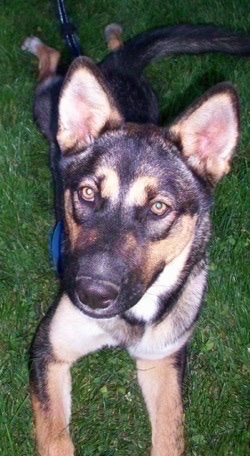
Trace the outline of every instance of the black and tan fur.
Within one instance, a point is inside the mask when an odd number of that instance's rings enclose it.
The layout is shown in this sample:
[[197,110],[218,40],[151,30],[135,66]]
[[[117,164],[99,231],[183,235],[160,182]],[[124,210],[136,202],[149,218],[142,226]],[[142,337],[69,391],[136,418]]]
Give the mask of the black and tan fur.
[[154,92],[142,74],[143,69],[151,60],[175,53],[197,53],[219,51],[249,56],[250,37],[240,37],[212,26],[181,26],[165,28],[136,37],[123,45],[118,27],[110,26],[106,32],[109,48],[115,51],[97,66],[87,57],[76,58],[64,79],[55,73],[59,54],[33,37],[25,40],[23,47],[38,56],[40,70],[33,113],[41,130],[50,141],[51,165],[56,187],[56,217],[64,222],[64,267],[59,296],[39,325],[30,350],[30,385],[38,450],[41,456],[73,456],[74,450],[69,434],[71,406],[71,389],[70,368],[75,361],[91,352],[106,347],[122,346],[136,359],[138,378],[148,410],[152,428],[151,456],[180,456],[184,451],[181,381],[184,368],[186,347],[198,317],[206,284],[207,268],[206,251],[210,233],[209,213],[214,185],[229,171],[239,134],[239,110],[237,93],[230,83],[222,83],[212,88],[196,101],[168,127],[158,127],[158,106]]

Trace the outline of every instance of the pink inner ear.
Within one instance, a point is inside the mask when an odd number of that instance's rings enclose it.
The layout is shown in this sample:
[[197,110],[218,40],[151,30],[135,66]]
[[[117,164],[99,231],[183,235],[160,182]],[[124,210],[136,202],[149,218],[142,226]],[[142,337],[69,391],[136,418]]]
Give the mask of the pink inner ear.
[[228,161],[236,144],[238,135],[238,123],[230,98],[226,95],[221,95],[217,97],[213,97],[198,108],[189,118],[185,119],[183,132],[184,136],[184,147],[188,156],[195,154],[199,157],[200,160],[212,159],[212,157]]
[[80,142],[90,135],[90,128],[89,124],[91,124],[91,116],[92,118],[91,112],[86,105],[81,95],[75,94],[74,98],[68,106],[68,128],[71,132],[72,136],[77,138],[79,143]]
[[196,172],[205,177],[211,182],[216,183],[230,168],[230,161],[236,147],[239,133],[239,117],[238,100],[236,92],[231,86],[220,85],[209,91],[188,110],[181,115],[169,130],[181,145],[183,156],[187,159],[189,164]]
[[230,127],[227,123],[227,119],[225,119],[215,115],[215,118],[206,126],[197,132],[197,139],[198,152],[200,156],[204,158],[209,156],[211,153],[216,154],[222,153],[226,146],[227,140],[227,132]]

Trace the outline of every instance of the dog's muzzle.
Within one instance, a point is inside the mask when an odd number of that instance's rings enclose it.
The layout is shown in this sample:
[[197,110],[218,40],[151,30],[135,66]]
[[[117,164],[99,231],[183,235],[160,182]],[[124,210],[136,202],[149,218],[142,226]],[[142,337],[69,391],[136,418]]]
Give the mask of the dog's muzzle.
[[133,273],[130,273],[126,265],[121,258],[115,258],[112,254],[104,252],[93,253],[91,250],[83,255],[77,263],[71,262],[76,265],[76,271],[73,269],[72,273],[68,275],[70,282],[68,287],[72,300],[81,311],[92,318],[111,318],[122,314],[129,308],[134,305],[141,296],[141,288],[139,291],[133,286],[134,282]]
[[75,291],[77,295],[79,300],[84,306],[88,306],[89,308],[97,311],[107,309],[112,306],[117,297],[119,293],[119,287],[113,283],[103,280],[94,280],[93,278],[85,276],[77,277],[75,284]]

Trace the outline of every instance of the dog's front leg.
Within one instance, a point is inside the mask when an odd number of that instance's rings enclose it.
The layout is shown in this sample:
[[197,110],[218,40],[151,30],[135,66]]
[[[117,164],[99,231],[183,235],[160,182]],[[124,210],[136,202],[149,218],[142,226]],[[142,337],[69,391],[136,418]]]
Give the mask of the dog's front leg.
[[73,456],[74,448],[69,435],[69,427],[71,408],[71,388],[70,367],[76,360],[90,352],[98,349],[105,345],[113,345],[112,341],[97,324],[96,320],[87,317],[77,308],[76,308],[65,294],[56,306],[52,307],[39,326],[31,346],[30,373],[30,389],[34,415],[35,433],[38,451],[41,456]]
[[32,369],[31,382],[31,397],[34,416],[35,434],[38,452],[42,456],[73,456],[74,452],[74,448],[69,435],[70,405],[71,400],[70,397],[71,384],[70,373],[70,365],[62,362],[53,362],[52,360],[42,361],[41,359],[35,361]]
[[[149,415],[152,429],[152,441],[151,456],[180,456],[184,454],[183,417],[183,413],[181,393],[181,381],[183,364],[179,354],[159,360],[137,360],[138,380],[140,386],[145,400]],[[180,356],[186,356],[183,352]]]

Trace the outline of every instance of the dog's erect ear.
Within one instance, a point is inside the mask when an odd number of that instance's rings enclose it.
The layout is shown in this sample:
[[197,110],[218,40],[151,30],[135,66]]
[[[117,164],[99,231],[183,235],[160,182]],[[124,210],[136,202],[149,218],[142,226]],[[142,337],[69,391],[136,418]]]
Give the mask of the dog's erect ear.
[[225,174],[230,170],[230,162],[238,141],[239,131],[239,102],[237,93],[234,87],[229,83],[222,83],[215,86],[207,92],[180,116],[177,119],[170,127],[171,140],[177,143],[189,165],[193,170],[214,185]]
[[76,153],[93,142],[104,130],[119,128],[123,120],[121,115],[109,88],[101,72],[95,64],[89,59],[85,57],[78,57],[72,64],[68,72],[60,94],[58,113],[58,127],[57,140],[63,154]]

